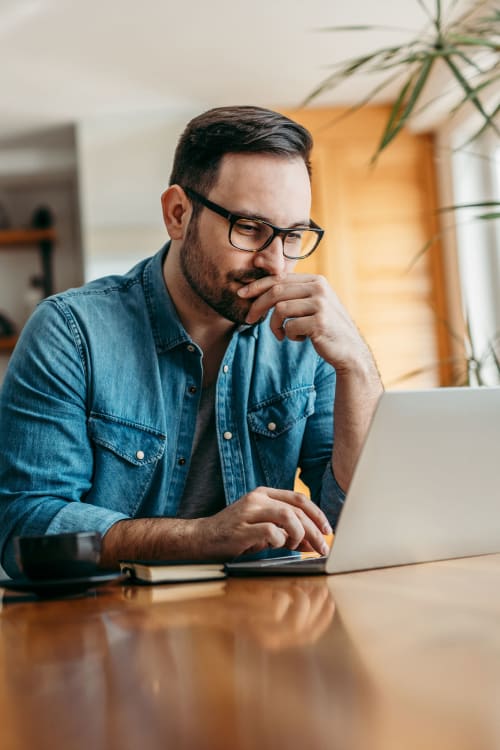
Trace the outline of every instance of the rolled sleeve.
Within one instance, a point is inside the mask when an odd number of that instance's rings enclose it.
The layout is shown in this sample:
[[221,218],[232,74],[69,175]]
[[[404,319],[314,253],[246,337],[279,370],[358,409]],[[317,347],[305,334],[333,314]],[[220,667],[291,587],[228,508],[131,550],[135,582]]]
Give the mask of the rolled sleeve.
[[118,512],[84,502],[92,486],[93,468],[93,454],[87,430],[87,369],[82,345],[65,311],[54,301],[49,300],[39,306],[25,328],[11,360],[0,396],[0,429],[4,442],[0,455],[0,539],[1,565],[9,575],[16,575],[18,570],[13,551],[13,541],[16,536],[79,531],[98,531],[104,534],[115,523],[128,517]]
[[338,484],[334,475],[332,466],[330,461],[326,468],[323,477],[320,500],[320,506],[327,517],[333,529],[335,529],[345,500],[346,494]]

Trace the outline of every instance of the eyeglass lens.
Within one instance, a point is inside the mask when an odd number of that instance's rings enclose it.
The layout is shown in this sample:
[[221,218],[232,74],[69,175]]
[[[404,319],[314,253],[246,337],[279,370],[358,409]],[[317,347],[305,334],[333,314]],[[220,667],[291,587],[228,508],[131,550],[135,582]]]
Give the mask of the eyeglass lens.
[[[233,245],[239,249],[254,252],[263,248],[273,234],[273,229],[264,222],[240,218],[232,226],[230,240]],[[287,257],[294,258],[299,258],[311,252],[318,242],[318,235],[315,231],[304,228],[298,228],[282,235],[284,252]]]

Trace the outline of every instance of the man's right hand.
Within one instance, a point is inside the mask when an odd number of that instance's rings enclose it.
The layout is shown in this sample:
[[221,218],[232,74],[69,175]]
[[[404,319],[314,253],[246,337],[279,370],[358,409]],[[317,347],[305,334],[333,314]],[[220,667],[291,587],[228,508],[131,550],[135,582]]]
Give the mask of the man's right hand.
[[323,535],[331,533],[331,528],[326,517],[319,507],[301,493],[265,487],[258,487],[213,516],[205,518],[196,519],[195,535],[206,559],[229,559],[247,553],[255,553],[271,548],[285,547],[292,550],[315,551],[323,555],[328,554],[329,549]]
[[155,517],[121,520],[114,524],[103,537],[101,563],[104,568],[118,567],[120,560],[140,559],[147,560],[228,560],[246,553],[256,553],[266,549],[286,547],[293,550],[312,551],[327,554],[329,549],[322,535],[331,533],[331,528],[323,512],[303,494],[287,490],[258,487],[213,516],[193,519]]

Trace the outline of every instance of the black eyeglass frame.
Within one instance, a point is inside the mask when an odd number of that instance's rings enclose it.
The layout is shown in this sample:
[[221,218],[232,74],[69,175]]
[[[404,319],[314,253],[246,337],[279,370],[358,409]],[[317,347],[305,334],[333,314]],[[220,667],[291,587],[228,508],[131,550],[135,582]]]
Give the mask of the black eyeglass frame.
[[[282,245],[284,257],[291,260],[298,260],[307,258],[316,250],[324,234],[324,230],[311,219],[309,225],[301,225],[285,228],[277,226],[263,219],[246,215],[232,213],[218,204],[210,200],[191,188],[185,187],[183,189],[186,194],[191,200],[195,200],[200,203],[205,207],[229,221],[229,233],[228,238],[232,247],[243,252],[259,252],[267,248],[278,235],[283,239]],[[239,247],[232,242],[232,231],[235,224],[242,219],[256,222],[267,226],[272,230],[272,234],[266,241],[263,246],[255,250],[250,250]],[[306,254],[298,256],[290,256],[286,253],[284,240],[287,235],[297,231],[304,230],[313,231],[317,236],[316,242],[311,249]]]

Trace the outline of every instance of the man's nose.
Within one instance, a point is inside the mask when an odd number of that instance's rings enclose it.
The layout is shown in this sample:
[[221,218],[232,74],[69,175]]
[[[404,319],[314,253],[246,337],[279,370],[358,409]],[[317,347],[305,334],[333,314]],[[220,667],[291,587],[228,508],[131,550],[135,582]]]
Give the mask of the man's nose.
[[259,251],[254,254],[254,265],[259,268],[261,268],[271,275],[276,275],[283,272],[286,267],[286,260],[283,253],[283,240],[280,236],[276,236],[270,244],[270,245],[263,250]]

